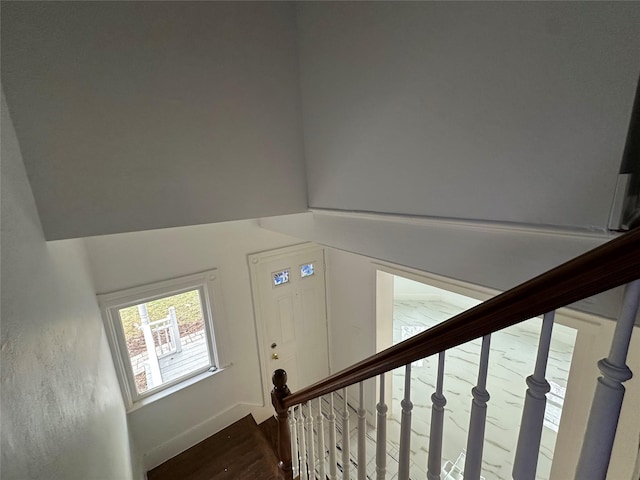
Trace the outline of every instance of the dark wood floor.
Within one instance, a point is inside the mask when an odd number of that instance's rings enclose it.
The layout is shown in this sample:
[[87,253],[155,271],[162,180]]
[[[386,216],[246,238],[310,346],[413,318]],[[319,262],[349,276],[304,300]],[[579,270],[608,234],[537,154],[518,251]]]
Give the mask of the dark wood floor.
[[272,448],[275,429],[275,420],[266,422],[259,429],[253,418],[249,415],[152,470],[148,472],[148,480],[279,480],[277,458]]

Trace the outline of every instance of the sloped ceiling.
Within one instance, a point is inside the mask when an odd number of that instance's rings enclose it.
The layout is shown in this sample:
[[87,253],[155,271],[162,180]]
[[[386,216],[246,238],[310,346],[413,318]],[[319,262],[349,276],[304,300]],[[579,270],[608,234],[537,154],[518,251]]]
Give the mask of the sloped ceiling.
[[310,207],[605,230],[607,224],[640,67],[640,3],[625,2],[187,2],[2,2],[2,80],[47,239],[55,239],[295,213]]
[[299,105],[294,6],[286,3],[203,2],[2,2],[2,81],[47,240],[213,222],[305,211],[307,207]]
[[640,67],[640,2],[301,2],[298,8],[299,41],[309,202],[311,207],[437,217],[605,229],[620,166]]

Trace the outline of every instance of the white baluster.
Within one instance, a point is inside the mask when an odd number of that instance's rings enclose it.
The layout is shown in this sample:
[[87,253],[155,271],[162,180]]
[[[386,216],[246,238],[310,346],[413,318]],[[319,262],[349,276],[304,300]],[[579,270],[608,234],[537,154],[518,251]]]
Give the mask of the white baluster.
[[401,425],[399,455],[398,480],[409,480],[410,450],[411,426],[411,420],[413,405],[410,399],[411,377],[411,364],[406,364],[404,391],[404,397],[401,403],[402,410],[401,417]]
[[299,474],[300,469],[299,465],[298,448],[297,428],[295,414],[295,407],[291,408],[289,417],[288,421],[291,434],[292,458],[293,477],[296,478]]
[[380,375],[380,394],[379,401],[376,408],[377,412],[377,419],[376,454],[376,480],[385,480],[386,472],[387,449],[386,430],[386,420],[388,407],[385,402],[385,375],[384,373]]
[[359,387],[359,406],[357,414],[358,414],[358,480],[366,480],[366,463],[367,465],[366,456],[366,412],[364,400],[364,382],[360,382]]
[[483,448],[486,417],[487,403],[490,397],[486,389],[486,384],[490,345],[490,335],[483,336],[477,385],[472,390],[473,399],[472,403],[464,472],[463,478],[466,480],[479,480],[481,472]]
[[436,392],[431,396],[432,402],[432,408],[429,445],[427,480],[440,480],[442,448],[444,413],[444,408],[446,404],[446,399],[443,393],[443,379],[444,375],[445,351],[439,353]]
[[337,480],[337,465],[336,442],[336,426],[335,422],[336,418],[334,404],[334,393],[329,393],[329,408],[330,410],[328,418],[329,438],[329,480]]
[[526,394],[513,469],[513,480],[535,480],[535,476],[537,465],[543,427],[546,402],[546,395],[550,390],[550,386],[545,376],[554,319],[555,311],[544,314],[537,354],[536,362],[533,375],[527,377],[526,382],[528,386]]
[[598,361],[598,367],[603,375],[598,378],[596,388],[575,478],[582,480],[600,480],[606,477],[621,408],[626,388],[621,384],[632,377],[632,372],[626,364],[627,354],[640,299],[640,279],[627,284],[621,313],[615,328],[612,344],[608,358]]
[[300,480],[309,480],[309,472],[307,464],[307,453],[305,435],[304,421],[304,417],[302,405],[301,404],[298,408],[299,415],[298,420],[298,431],[299,447],[300,469]]
[[342,425],[342,453],[343,475],[343,480],[350,480],[350,450],[349,413],[347,397],[347,389],[343,388],[343,402]]
[[311,402],[310,400],[307,404],[307,409],[308,411],[306,420],[307,430],[307,446],[308,464],[309,476],[312,480],[316,478],[315,471],[315,457],[314,438],[313,417],[314,419]]
[[317,400],[318,413],[316,425],[317,426],[318,450],[318,474],[320,479],[326,480],[325,461],[325,453],[324,428],[324,415],[322,411],[322,399],[320,396]]

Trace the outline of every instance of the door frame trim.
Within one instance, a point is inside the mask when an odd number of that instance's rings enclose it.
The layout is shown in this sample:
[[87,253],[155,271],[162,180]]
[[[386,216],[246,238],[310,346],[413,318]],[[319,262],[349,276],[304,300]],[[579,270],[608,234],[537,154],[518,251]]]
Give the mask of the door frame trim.
[[265,360],[267,353],[264,340],[266,336],[265,331],[264,319],[261,312],[260,305],[260,297],[258,277],[258,266],[266,261],[270,261],[311,250],[321,250],[323,254],[323,269],[325,296],[325,325],[327,329],[327,355],[329,355],[328,326],[327,317],[328,315],[326,275],[326,249],[321,245],[310,242],[302,243],[276,249],[248,254],[247,259],[249,270],[252,301],[254,316],[254,322],[258,347],[258,360],[260,365],[263,402],[263,407],[268,407],[271,405],[270,398],[270,392],[272,388],[271,376],[272,372],[267,372],[267,363]]

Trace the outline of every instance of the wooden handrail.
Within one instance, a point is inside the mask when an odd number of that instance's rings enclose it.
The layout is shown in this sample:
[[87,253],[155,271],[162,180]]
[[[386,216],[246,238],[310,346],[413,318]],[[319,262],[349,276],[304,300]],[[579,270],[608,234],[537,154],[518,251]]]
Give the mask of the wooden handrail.
[[629,232],[458,315],[426,331],[387,349],[282,399],[282,407],[288,408],[373,377],[422,358],[435,354],[531,318],[562,307],[640,278],[640,227]]

